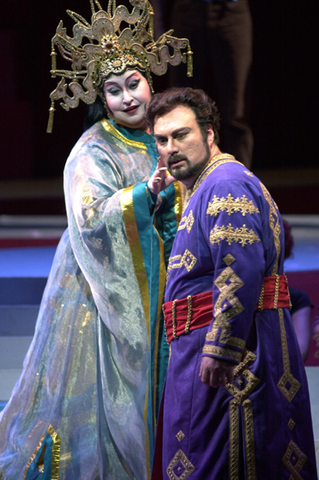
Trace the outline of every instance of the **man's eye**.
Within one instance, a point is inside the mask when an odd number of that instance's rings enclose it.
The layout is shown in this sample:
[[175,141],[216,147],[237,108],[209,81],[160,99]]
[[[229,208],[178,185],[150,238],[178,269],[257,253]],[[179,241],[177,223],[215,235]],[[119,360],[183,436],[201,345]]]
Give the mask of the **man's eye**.
[[177,134],[175,138],[178,139],[182,139],[188,134],[185,132],[181,132]]
[[158,139],[157,141],[160,146],[161,144],[161,146],[166,144],[167,142],[167,140],[165,139]]

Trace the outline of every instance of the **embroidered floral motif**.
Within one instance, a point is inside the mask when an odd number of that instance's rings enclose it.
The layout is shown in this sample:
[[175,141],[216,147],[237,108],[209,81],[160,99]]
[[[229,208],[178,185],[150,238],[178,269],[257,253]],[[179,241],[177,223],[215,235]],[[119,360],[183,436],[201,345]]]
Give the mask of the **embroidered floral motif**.
[[291,474],[290,480],[299,480],[302,478],[299,473],[300,472],[308,457],[303,453],[296,443],[291,440],[283,458],[283,462]]
[[214,195],[212,202],[208,202],[208,206],[206,212],[206,214],[217,217],[218,213],[225,211],[229,216],[233,213],[240,212],[244,216],[249,213],[249,214],[256,213],[260,213],[258,208],[254,204],[252,200],[248,200],[244,194],[240,199],[239,197],[235,198],[229,193],[226,198],[224,197],[220,198]]
[[220,244],[220,241],[225,240],[227,241],[228,245],[231,245],[233,242],[238,243],[244,247],[248,242],[251,246],[254,242],[258,242],[261,240],[252,229],[248,230],[245,224],[239,228],[235,228],[229,223],[227,227],[215,225],[214,229],[210,233],[210,240],[211,244]]
[[170,257],[169,262],[167,269],[167,278],[168,276],[170,271],[173,269],[178,268],[176,269],[182,268],[184,265],[188,272],[192,270],[197,261],[196,257],[187,249],[186,249],[183,255],[176,255],[172,257]]
[[192,210],[191,210],[188,216],[186,216],[182,217],[178,230],[187,229],[187,230],[189,234],[194,223],[194,219]]
[[195,469],[194,465],[190,462],[184,453],[181,449],[179,449],[169,464],[167,468],[166,472],[170,480],[186,480],[191,474]]

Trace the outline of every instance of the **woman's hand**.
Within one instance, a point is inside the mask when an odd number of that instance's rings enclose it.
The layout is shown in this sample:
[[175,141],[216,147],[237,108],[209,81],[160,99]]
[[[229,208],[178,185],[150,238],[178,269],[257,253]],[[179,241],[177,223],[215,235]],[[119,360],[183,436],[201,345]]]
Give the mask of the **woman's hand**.
[[147,185],[150,190],[153,194],[158,195],[160,191],[164,190],[175,181],[175,178],[168,173],[167,168],[164,164],[163,160],[159,156],[156,169],[150,178]]

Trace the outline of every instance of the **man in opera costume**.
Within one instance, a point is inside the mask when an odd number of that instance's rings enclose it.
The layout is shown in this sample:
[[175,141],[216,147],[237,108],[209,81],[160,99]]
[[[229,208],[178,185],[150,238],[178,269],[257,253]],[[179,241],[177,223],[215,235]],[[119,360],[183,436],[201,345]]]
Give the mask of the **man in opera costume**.
[[256,480],[313,480],[317,479],[309,396],[305,372],[289,311],[290,302],[286,277],[283,272],[284,250],[284,230],[278,207],[261,181],[232,156],[221,152],[218,147],[219,116],[215,105],[203,91],[188,89],[170,89],[153,97],[148,110],[148,122],[155,137],[160,157],[156,177],[152,176],[148,184],[153,193],[157,193],[175,179],[182,181],[187,189],[186,202],[168,263],[164,311],[167,337],[171,351],[158,427],[152,479],[233,480],[243,479]]

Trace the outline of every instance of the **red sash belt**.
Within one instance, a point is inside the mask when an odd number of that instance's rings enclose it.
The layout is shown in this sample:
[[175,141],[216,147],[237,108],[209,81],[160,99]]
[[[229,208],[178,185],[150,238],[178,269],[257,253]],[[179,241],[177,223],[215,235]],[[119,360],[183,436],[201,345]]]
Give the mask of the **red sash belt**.
[[[165,321],[167,340],[169,344],[174,337],[175,338],[192,330],[209,325],[212,319],[213,308],[212,299],[212,291],[207,292],[168,302],[163,304],[163,309]],[[287,278],[285,275],[275,275],[264,278],[263,284],[260,296],[255,310],[258,311],[269,309],[275,309],[287,307],[291,307]]]

